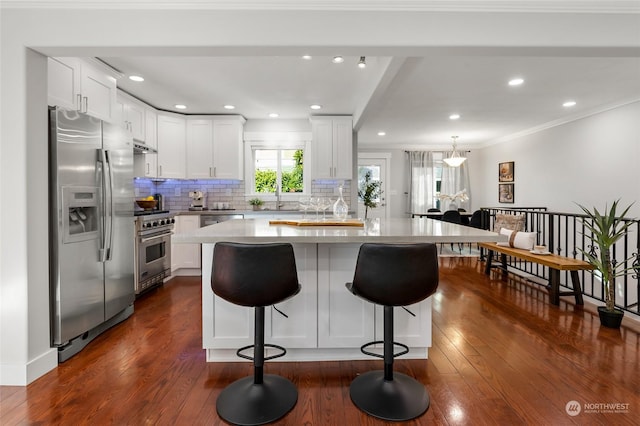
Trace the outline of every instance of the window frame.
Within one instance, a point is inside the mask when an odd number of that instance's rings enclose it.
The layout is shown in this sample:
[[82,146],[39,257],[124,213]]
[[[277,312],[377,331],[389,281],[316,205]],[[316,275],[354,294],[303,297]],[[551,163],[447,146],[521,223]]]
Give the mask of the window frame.
[[[286,135],[274,134],[259,137],[256,139],[245,139],[245,197],[248,199],[257,197],[265,201],[276,201],[276,197],[274,193],[261,193],[255,192],[255,149],[292,150],[302,149],[304,153],[303,158],[303,191],[292,193],[281,193],[280,201],[298,201],[299,197],[311,194],[311,176],[310,178],[311,164],[310,158],[311,152],[311,136],[305,137],[306,133],[293,135],[291,134]],[[281,183],[280,154],[278,159],[277,181]]]

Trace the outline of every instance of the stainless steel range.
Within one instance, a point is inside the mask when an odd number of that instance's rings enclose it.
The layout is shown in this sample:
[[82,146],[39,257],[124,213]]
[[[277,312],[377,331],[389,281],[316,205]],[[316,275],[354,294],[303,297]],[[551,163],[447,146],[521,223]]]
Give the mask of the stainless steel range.
[[146,211],[144,212],[135,212],[136,217],[135,224],[136,233],[135,254],[135,291],[136,295],[163,283],[163,279],[171,275],[171,238],[175,221],[174,215],[166,211]]

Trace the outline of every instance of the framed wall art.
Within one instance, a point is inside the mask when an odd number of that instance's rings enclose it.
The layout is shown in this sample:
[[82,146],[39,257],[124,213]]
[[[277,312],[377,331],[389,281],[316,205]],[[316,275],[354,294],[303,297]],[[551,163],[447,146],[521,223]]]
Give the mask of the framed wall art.
[[499,184],[499,203],[514,203],[514,183],[507,183],[505,184]]
[[499,163],[499,182],[514,182],[514,162],[513,161],[509,162],[505,162]]

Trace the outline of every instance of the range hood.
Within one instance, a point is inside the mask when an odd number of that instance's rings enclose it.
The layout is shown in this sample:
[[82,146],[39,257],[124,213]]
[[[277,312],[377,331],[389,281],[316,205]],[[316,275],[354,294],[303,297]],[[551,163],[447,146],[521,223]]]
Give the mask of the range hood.
[[140,141],[134,140],[133,144],[133,148],[134,154],[157,154],[157,150],[154,148]]

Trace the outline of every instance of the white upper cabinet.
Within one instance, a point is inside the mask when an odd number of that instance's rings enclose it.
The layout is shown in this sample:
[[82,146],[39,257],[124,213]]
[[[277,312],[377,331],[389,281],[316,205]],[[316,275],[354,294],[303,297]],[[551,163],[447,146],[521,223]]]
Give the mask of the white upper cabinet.
[[195,119],[189,118],[187,121],[187,178],[192,179],[207,179],[213,177],[213,120],[209,119]]
[[[158,122],[156,110],[146,106],[145,111],[145,143],[150,146],[157,149],[158,145],[157,128],[157,122]],[[158,155],[156,154],[143,154],[144,158],[144,177],[152,178],[156,178],[158,174],[157,167],[158,161],[157,163]]]
[[204,118],[188,118],[187,123],[187,179],[224,179],[243,180],[243,127],[245,120],[242,116],[228,116],[220,117],[211,116]]
[[235,117],[219,118],[214,119],[213,136],[214,140],[213,155],[214,177],[220,179],[231,179],[242,180],[244,171],[243,164],[243,131],[245,119],[239,115]]
[[52,106],[58,106],[77,110],[106,121],[117,122],[116,89],[116,74],[105,67],[77,58],[66,58],[48,58],[48,103]]
[[186,120],[182,117],[172,114],[158,114],[157,132],[158,150],[157,158],[158,164],[158,178],[186,178]]
[[136,140],[146,142],[146,136],[145,113],[146,108],[145,104],[118,90],[117,100],[118,120],[122,125],[131,135]]
[[310,118],[312,129],[312,179],[353,179],[353,169],[352,116],[324,116]]

